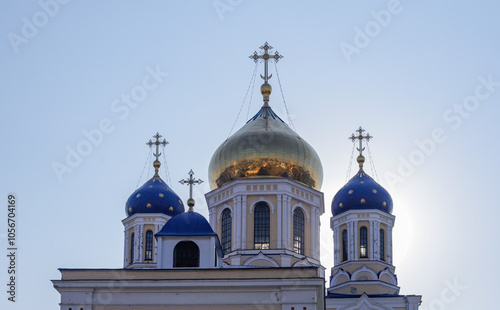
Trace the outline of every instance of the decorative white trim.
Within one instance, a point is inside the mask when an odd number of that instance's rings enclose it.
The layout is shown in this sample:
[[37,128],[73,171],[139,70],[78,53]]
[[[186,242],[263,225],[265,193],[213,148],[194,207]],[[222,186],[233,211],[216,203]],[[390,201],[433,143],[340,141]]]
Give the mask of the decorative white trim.
[[347,279],[347,281],[350,281],[351,278],[349,273],[345,271],[341,268],[340,268],[339,272],[336,273],[332,278],[330,282],[330,288],[334,287],[338,282],[340,278],[345,276]]
[[233,219],[234,212],[232,206],[226,203],[224,203],[224,205],[219,210],[217,213],[217,224],[220,224],[221,220],[221,215],[223,211],[227,208],[229,208],[231,212],[231,218]]
[[379,272],[378,277],[379,280],[382,281],[381,279],[383,275],[388,275],[391,280],[391,284],[396,285],[397,285],[397,280],[393,273],[388,270],[390,269],[386,268],[383,271]]
[[393,310],[390,308],[388,308],[382,305],[377,303],[373,303],[365,293],[357,300],[358,301],[354,304],[343,308],[340,308],[340,310],[386,310]]
[[293,213],[296,208],[300,208],[306,215],[307,222],[310,222],[310,215],[308,210],[304,206],[301,201],[292,207],[292,211],[291,212],[293,218]]
[[264,196],[260,196],[255,202],[253,202],[248,213],[253,214],[253,211],[256,204],[260,202],[266,202],[270,208],[273,215],[275,211],[275,207],[274,204],[270,201],[264,198]]
[[310,263],[308,259],[305,257],[304,257],[293,264],[292,267],[305,267],[314,266],[314,265]]
[[265,262],[271,264],[271,266],[275,267],[279,267],[278,263],[274,260],[273,259],[268,257],[261,252],[258,252],[260,253],[256,256],[247,260],[243,265],[246,266],[250,266],[252,263],[262,261],[260,262]]
[[351,277],[352,280],[356,280],[358,275],[361,273],[366,272],[372,276],[372,279],[370,280],[378,280],[379,278],[378,276],[373,270],[369,268],[365,265],[364,265],[361,267],[354,271]]

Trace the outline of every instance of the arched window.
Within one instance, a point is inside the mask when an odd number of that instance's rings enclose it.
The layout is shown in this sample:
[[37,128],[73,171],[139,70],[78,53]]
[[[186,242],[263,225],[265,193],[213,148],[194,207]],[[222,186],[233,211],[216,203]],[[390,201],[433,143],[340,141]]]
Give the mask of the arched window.
[[383,229],[380,229],[379,234],[380,252],[380,259],[383,261],[385,261],[385,234]]
[[131,265],[134,261],[134,241],[135,235],[136,234],[132,233],[130,239],[130,263]]
[[293,242],[294,252],[295,252],[302,255],[304,254],[304,213],[298,208],[296,208],[293,213]]
[[360,230],[360,258],[367,258],[368,256],[368,244],[367,239],[368,241],[367,234],[367,228],[365,227],[361,227]]
[[269,249],[270,245],[270,219],[269,208],[267,204],[263,202],[259,202],[255,207],[254,212],[254,249]]
[[231,250],[231,245],[232,229],[232,225],[231,210],[227,208],[223,211],[222,216],[222,232],[221,236],[222,244],[222,248],[223,254],[228,254]]
[[174,251],[174,267],[199,267],[199,257],[200,253],[197,244],[192,241],[181,241],[175,246]]
[[146,238],[145,257],[145,261],[150,261],[152,260],[153,248],[153,232],[150,230],[149,229],[146,233]]
[[343,230],[342,235],[342,261],[346,261],[348,258],[348,235],[347,230]]

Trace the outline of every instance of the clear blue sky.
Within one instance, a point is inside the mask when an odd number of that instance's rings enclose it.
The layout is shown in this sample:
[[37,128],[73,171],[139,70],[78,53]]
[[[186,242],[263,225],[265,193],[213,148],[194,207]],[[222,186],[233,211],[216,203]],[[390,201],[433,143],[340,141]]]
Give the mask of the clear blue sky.
[[[347,138],[361,124],[375,137],[369,144],[380,182],[393,195],[396,224],[394,231],[395,263],[402,294],[423,294],[423,309],[438,309],[441,302],[449,309],[497,308],[493,300],[499,286],[498,211],[497,183],[498,123],[500,92],[500,4],[496,1],[307,1],[94,1],[71,1],[55,6],[53,1],[3,1],[0,5],[0,31],[2,112],[0,116],[2,153],[1,172],[0,252],[6,253],[7,192],[18,194],[19,287],[17,304],[8,303],[6,293],[0,294],[0,309],[58,309],[59,295],[49,280],[61,278],[57,267],[122,267],[124,203],[130,194],[153,172],[143,169],[150,150],[145,144],[158,130],[170,143],[165,150],[173,190],[187,200],[188,188],[177,183],[193,168],[197,177],[207,181],[208,160],[227,136],[237,116],[255,66],[248,56],[267,41],[285,56],[278,64],[284,94],[296,131],[316,149],[324,166],[325,213],[322,217],[322,264],[329,269],[332,265],[332,234],[329,228],[330,204],[335,193],[345,182],[352,145]],[[252,116],[262,104],[257,82],[249,108],[247,99],[234,130],[244,125],[248,109]],[[276,77],[272,78],[271,106],[283,119],[287,118]],[[207,182],[195,189],[198,212],[208,216],[203,194],[209,190]],[[7,281],[7,257],[0,255],[0,284]],[[86,155],[67,164],[68,150],[79,148]],[[102,135],[91,145],[84,132],[91,133],[101,126]],[[444,301],[441,292],[449,287],[446,281],[458,283],[462,287],[448,292]],[[53,165],[68,166],[59,179]],[[126,95],[136,100],[126,105]]]

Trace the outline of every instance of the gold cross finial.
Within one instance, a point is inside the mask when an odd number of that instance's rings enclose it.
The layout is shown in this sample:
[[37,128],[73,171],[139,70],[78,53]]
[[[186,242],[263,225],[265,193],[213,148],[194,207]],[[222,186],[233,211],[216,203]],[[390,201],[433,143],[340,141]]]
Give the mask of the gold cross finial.
[[272,88],[270,84],[268,84],[268,80],[273,76],[268,74],[268,61],[274,59],[275,62],[284,57],[276,51],[274,55],[268,53],[274,48],[265,41],[265,44],[259,48],[263,50],[263,54],[260,55],[255,51],[253,55],[249,56],[249,58],[253,59],[256,64],[260,59],[264,59],[264,77],[261,73],[260,77],[264,80],[264,84],[261,87],[261,93],[263,96],[264,106],[268,106],[269,98],[272,91]]
[[362,141],[365,140],[368,142],[374,136],[371,136],[368,132],[364,137],[362,133],[366,131],[360,126],[355,132],[357,132],[357,136],[353,133],[349,138],[353,141],[354,144],[355,140],[359,140],[359,147],[356,148],[359,152],[359,156],[357,157],[357,161],[359,164],[360,170],[363,170],[364,157],[362,153],[365,149],[362,145]]
[[156,145],[156,152],[152,154],[156,157],[156,159],[153,164],[153,165],[155,169],[155,176],[158,176],[158,172],[159,168],[161,165],[160,161],[158,159],[161,154],[159,151],[159,147],[161,144],[164,148],[168,143],[164,138],[163,141],[160,141],[161,136],[157,131],[156,135],[152,136],[157,140],[153,142],[151,139],[145,144],[148,145],[151,149],[153,145]]
[[280,61],[278,60],[284,57],[277,52],[279,51],[276,51],[274,55],[269,55],[269,51],[273,49],[272,45],[271,47],[266,41],[264,45],[259,48],[264,51],[263,54],[260,55],[255,51],[253,55],[249,56],[249,58],[253,59],[255,63],[256,62],[260,59],[264,59],[265,69],[264,76],[260,75],[262,79],[264,79],[265,83],[268,83],[268,81],[272,76],[272,74],[268,76],[268,61],[273,58],[276,62]]
[[192,198],[193,186],[196,184],[200,184],[204,182],[200,179],[194,179],[193,177],[194,173],[191,168],[188,174],[189,174],[189,179],[183,179],[179,181],[179,183],[184,184],[188,184],[190,188],[190,193],[188,201],[187,201],[189,208],[188,212],[193,212],[193,208],[195,203],[194,199]]

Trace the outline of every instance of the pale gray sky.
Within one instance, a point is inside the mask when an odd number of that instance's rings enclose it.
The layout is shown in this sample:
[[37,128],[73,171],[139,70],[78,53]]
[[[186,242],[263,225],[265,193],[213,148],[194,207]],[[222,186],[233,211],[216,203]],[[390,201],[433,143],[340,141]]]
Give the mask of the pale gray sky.
[[[0,252],[6,253],[7,193],[14,192],[18,197],[18,302],[11,304],[2,292],[0,309],[58,309],[59,295],[49,280],[61,278],[57,267],[117,268],[122,266],[124,204],[130,194],[153,173],[143,166],[150,151],[145,144],[158,130],[170,143],[165,150],[172,187],[185,201],[189,189],[177,183],[193,168],[197,177],[207,181],[208,164],[214,151],[227,137],[239,111],[255,66],[248,56],[267,41],[285,57],[277,64],[284,94],[296,131],[316,149],[324,166],[325,213],[322,217],[322,264],[329,269],[332,265],[332,234],[329,225],[331,199],[345,181],[352,145],[347,138],[361,124],[375,137],[369,144],[380,182],[393,195],[396,224],[394,231],[395,263],[402,294],[423,294],[423,309],[453,309],[496,308],[493,299],[498,288],[499,269],[494,267],[499,261],[497,222],[500,215],[495,188],[499,169],[495,159],[499,150],[497,137],[500,91],[500,6],[497,1],[318,1],[261,1],[227,0],[205,1],[39,1],[3,1],[0,5],[1,92],[3,100],[0,118],[2,149],[0,191],[4,196],[0,216]],[[235,131],[262,105],[257,80],[249,109],[248,98],[236,123]],[[273,87],[271,106],[283,119],[287,118],[276,75],[270,81]],[[208,216],[203,196],[209,189],[207,182],[195,189],[198,212]],[[7,256],[0,255],[1,283],[7,282]],[[87,136],[98,128],[104,134],[92,143]],[[77,148],[84,153],[81,159],[66,157]]]

